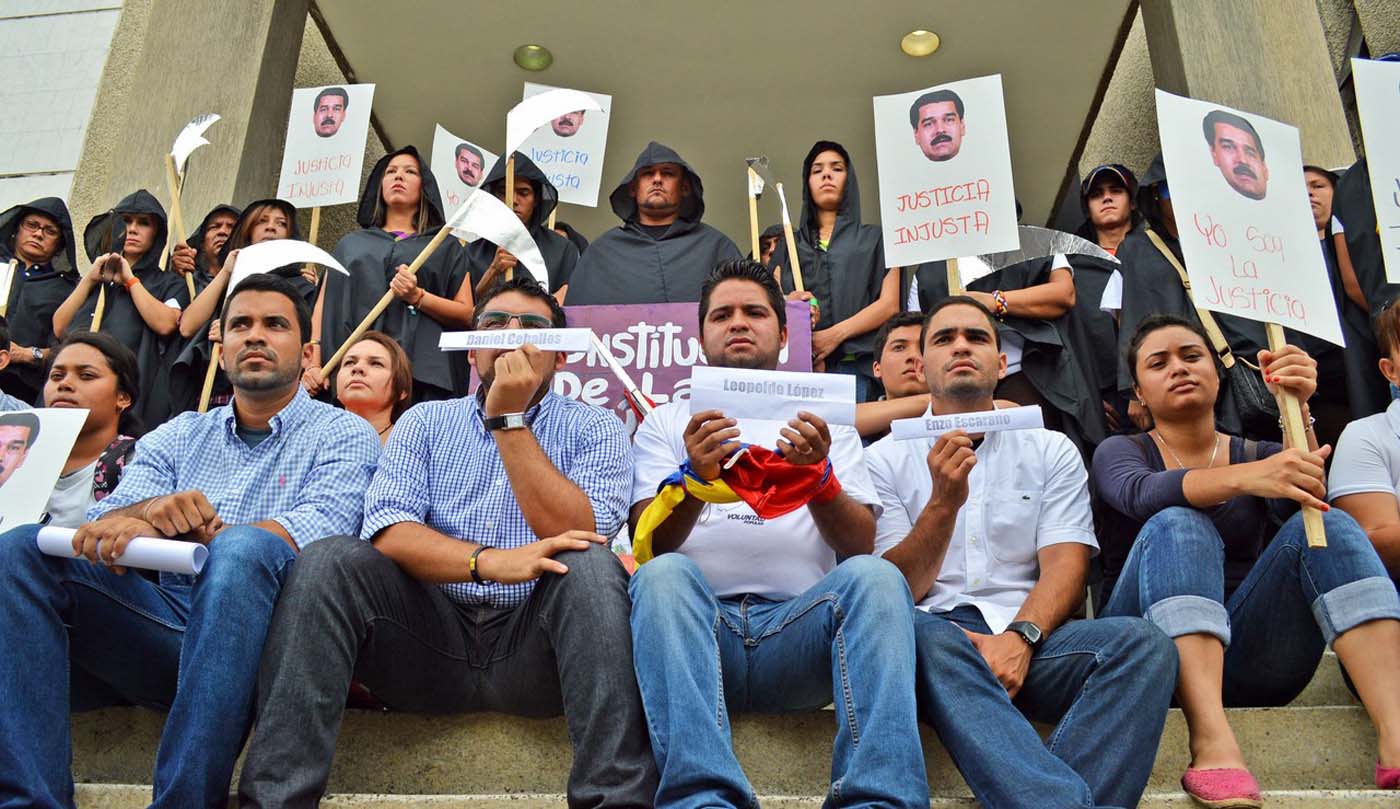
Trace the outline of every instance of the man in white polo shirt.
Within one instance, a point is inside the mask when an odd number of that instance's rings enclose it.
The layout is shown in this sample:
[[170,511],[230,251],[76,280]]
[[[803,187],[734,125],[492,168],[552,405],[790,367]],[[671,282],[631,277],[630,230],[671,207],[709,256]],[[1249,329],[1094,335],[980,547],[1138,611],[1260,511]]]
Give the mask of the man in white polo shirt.
[[[688,493],[651,536],[655,558],[643,564],[631,581],[633,656],[659,772],[658,807],[755,807],[756,798],[731,748],[729,711],[810,711],[834,702],[837,729],[828,806],[927,807],[929,798],[917,723],[912,598],[898,569],[871,555],[879,501],[869,483],[856,430],[803,413],[787,423],[728,419],[720,411],[691,412],[686,400],[657,407],[636,431],[631,524],[635,538],[639,519],[664,481],[683,467],[694,479],[714,480],[739,441],[780,451],[784,463],[828,469],[808,505],[767,520],[744,503],[707,505]],[[700,305],[701,342],[710,366],[774,370],[787,335],[782,294],[769,271],[751,259],[721,262],[703,284]]]
[[[867,449],[867,464],[882,505],[875,550],[902,570],[916,601],[917,688],[920,716],[934,728],[983,807],[1136,807],[1151,770],[1174,685],[1177,662],[1171,640],[1143,620],[1067,621],[1084,599],[1089,560],[1096,551],[1085,466],[1065,434],[1038,428],[970,436],[958,430],[932,438],[898,441],[889,436]],[[976,300],[958,295],[931,306],[920,338],[933,415],[993,410],[993,391],[1007,368],[992,314]],[[1027,718],[1059,724],[1044,743]]]

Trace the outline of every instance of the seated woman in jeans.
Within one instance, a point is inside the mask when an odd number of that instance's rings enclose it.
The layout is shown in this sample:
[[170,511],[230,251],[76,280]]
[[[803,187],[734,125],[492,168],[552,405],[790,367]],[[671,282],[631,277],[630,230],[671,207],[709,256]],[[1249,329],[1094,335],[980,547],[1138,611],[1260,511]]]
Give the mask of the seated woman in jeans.
[[[1400,788],[1400,600],[1366,534],[1351,517],[1324,504],[1323,464],[1331,447],[1318,448],[1309,428],[1310,452],[1286,450],[1276,443],[1247,441],[1216,431],[1214,411],[1222,374],[1201,328],[1176,316],[1156,315],[1142,320],[1129,346],[1127,364],[1134,376],[1134,393],[1156,424],[1147,434],[1109,437],[1095,452],[1092,480],[1099,506],[1099,531],[1106,576],[1103,615],[1147,617],[1176,641],[1180,662],[1176,696],[1189,727],[1191,764],[1181,780],[1186,791],[1203,804],[1218,809],[1261,806],[1261,796],[1227,720],[1223,707],[1287,705],[1308,684],[1328,642],[1351,674],[1379,735],[1377,786]],[[1261,351],[1258,358],[1268,387],[1294,393],[1304,404],[1316,388],[1316,363],[1301,350],[1289,345],[1279,352]],[[1298,504],[1323,509],[1328,547],[1308,549]]]

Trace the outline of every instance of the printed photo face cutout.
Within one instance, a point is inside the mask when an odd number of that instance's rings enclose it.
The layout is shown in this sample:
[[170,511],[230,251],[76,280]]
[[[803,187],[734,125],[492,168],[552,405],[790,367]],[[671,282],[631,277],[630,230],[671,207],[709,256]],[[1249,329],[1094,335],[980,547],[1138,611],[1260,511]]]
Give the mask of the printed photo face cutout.
[[552,120],[551,125],[553,132],[560,137],[566,138],[571,137],[578,133],[583,124],[585,114],[585,110],[578,110],[558,117]]
[[1229,186],[1241,195],[1254,200],[1263,200],[1267,193],[1269,172],[1264,157],[1264,149],[1260,136],[1253,126],[1243,117],[1221,110],[1213,110],[1202,120],[1202,128],[1214,163]]
[[319,137],[328,138],[337,134],[344,122],[349,102],[349,93],[343,88],[333,87],[322,90],[316,97],[312,121],[314,130]]
[[455,146],[455,166],[458,177],[464,184],[474,187],[479,186],[484,174],[484,167],[485,161],[481,151],[469,143],[463,142]]
[[27,459],[29,448],[37,438],[40,429],[38,418],[32,413],[24,413],[7,420],[0,420],[0,486],[4,485],[21,467]]
[[965,133],[964,116],[965,108],[962,99],[952,90],[943,89],[923,94],[910,106],[910,121],[914,134],[914,140],[926,159],[935,162],[941,162],[953,159],[959,154]]

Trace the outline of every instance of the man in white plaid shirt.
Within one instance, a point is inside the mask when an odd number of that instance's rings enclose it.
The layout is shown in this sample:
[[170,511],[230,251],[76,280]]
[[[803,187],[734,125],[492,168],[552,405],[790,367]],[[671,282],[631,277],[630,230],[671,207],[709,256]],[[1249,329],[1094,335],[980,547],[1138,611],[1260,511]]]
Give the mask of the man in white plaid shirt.
[[[476,395],[416,405],[403,415],[387,444],[366,497],[362,536],[323,539],[299,560],[277,609],[263,656],[257,725],[239,787],[243,807],[312,807],[325,791],[345,694],[353,675],[391,709],[428,712],[496,711],[531,716],[565,714],[575,746],[568,791],[570,806],[651,806],[658,783],[632,666],[627,573],[605,544],[622,523],[631,483],[632,453],[622,422],[612,413],[549,393],[552,377],[566,355],[525,346],[517,350],[471,352],[482,383]],[[563,327],[564,312],[550,295],[527,277],[500,284],[477,303],[477,329]]]

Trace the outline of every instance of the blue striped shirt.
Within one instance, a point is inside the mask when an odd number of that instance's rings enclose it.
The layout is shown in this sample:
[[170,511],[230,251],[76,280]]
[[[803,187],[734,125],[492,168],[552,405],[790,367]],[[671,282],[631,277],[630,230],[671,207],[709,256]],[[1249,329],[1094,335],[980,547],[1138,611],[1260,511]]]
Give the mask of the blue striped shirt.
[[[403,414],[385,446],[381,461],[365,496],[363,538],[369,539],[388,526],[403,522],[420,523],[444,535],[499,549],[517,548],[541,539],[532,532],[517,502],[493,437],[484,427],[479,403],[475,395],[458,399],[420,403]],[[633,467],[631,448],[621,420],[604,410],[549,393],[525,417],[539,445],[556,469],[578,486],[590,500],[595,520],[594,531],[609,536],[618,531],[625,517]],[[513,584],[463,582],[438,585],[451,600],[463,604],[484,604],[503,609],[521,605],[533,589],[533,582]]]
[[138,440],[134,456],[111,494],[89,509],[86,517],[92,521],[109,512],[158,496],[190,490],[201,490],[227,526],[274,520],[282,526],[299,548],[326,536],[359,533],[364,493],[375,467],[380,445],[374,429],[361,417],[310,398],[299,385],[295,397],[270,420],[271,435],[253,448],[236,434],[237,421],[231,403],[202,414],[185,412]]

